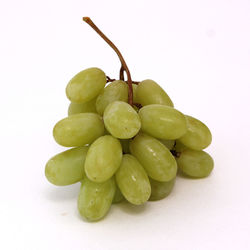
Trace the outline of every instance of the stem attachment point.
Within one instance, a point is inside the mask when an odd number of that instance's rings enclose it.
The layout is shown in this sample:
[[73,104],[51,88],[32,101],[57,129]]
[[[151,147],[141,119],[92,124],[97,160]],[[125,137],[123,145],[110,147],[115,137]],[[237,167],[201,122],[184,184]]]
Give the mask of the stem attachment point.
[[125,71],[127,75],[128,90],[128,102],[132,107],[133,105],[133,92],[131,75],[128,67],[121,53],[118,49],[106,35],[97,27],[91,19],[90,17],[83,17],[83,21],[84,21],[88,24],[103,38],[116,53],[118,56],[122,65],[120,71],[120,79],[123,80],[124,80],[124,71]]

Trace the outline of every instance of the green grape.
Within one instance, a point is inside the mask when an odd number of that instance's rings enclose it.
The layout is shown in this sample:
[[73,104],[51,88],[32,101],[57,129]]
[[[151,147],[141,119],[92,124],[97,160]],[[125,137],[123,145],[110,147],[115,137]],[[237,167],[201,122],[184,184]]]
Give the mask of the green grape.
[[136,93],[138,85],[134,84],[132,84],[133,92],[133,103],[139,103],[137,97],[137,93]]
[[199,178],[205,177],[209,175],[213,169],[214,163],[212,157],[207,153],[203,151],[199,151],[188,149],[181,153],[180,157],[176,159],[177,161],[178,166],[184,174],[188,175],[187,176]]
[[115,101],[107,106],[104,112],[104,116],[103,117],[105,126],[108,131],[115,137],[121,139],[127,139],[131,138],[137,134],[141,127],[141,124],[140,119],[136,111],[127,103],[119,101]]
[[182,136],[186,133],[187,129],[187,124],[185,116],[180,112],[174,108],[162,105],[156,104],[151,104],[153,105],[148,105],[140,109],[139,114],[141,121],[141,127],[142,131],[152,136],[160,139],[171,140],[176,139]]
[[174,149],[176,152],[180,152],[180,153],[187,149],[189,149],[178,140],[176,140],[175,144]]
[[138,134],[130,143],[130,151],[139,161],[145,169],[150,177],[158,181],[166,182],[172,180],[176,175],[177,169],[177,165],[175,159],[169,150],[160,142],[156,139],[152,137],[145,134]]
[[92,143],[96,139],[104,134],[104,125],[102,120],[100,116],[96,114],[92,113],[81,113],[79,114],[75,114],[61,120],[55,125],[53,131],[53,135],[57,143],[63,146],[70,147],[76,147],[81,146]]
[[136,92],[136,96],[137,102],[144,106],[152,104],[159,104],[166,105],[172,107],[173,107],[173,104],[171,100],[167,94],[157,83],[152,80],[145,80],[141,82],[140,82],[137,88]]
[[109,210],[111,206],[115,193],[116,188],[114,178],[112,178],[104,182],[100,183],[93,182],[87,178],[83,179],[78,199],[78,209],[82,217],[83,217],[90,221],[95,221],[99,220],[105,216]]
[[120,142],[122,146],[123,153],[127,153],[125,154],[130,153],[129,149],[129,145],[130,141],[129,139],[120,139]]
[[160,200],[164,198],[169,195],[173,188],[175,183],[175,178],[167,182],[161,182],[154,180],[150,178],[151,190],[151,195],[149,199],[151,201],[155,201]]
[[87,177],[91,180],[97,182],[103,182],[111,178],[116,171],[119,167],[121,163],[122,157],[122,148],[119,140],[115,138],[110,135],[107,135],[100,137],[95,141],[91,144],[86,157],[85,165],[84,166]]
[[80,72],[71,79],[66,88],[66,94],[69,100],[75,103],[84,103],[89,101],[95,98],[103,89],[106,83],[106,76],[104,72],[100,69],[96,68],[89,68]]
[[174,148],[175,142],[174,140],[166,140],[158,139],[161,143],[165,145],[169,150],[172,150]]
[[201,150],[204,149],[209,146],[212,140],[212,136],[210,131],[206,125],[197,119],[190,116],[186,116],[187,120],[187,131],[179,140],[181,143],[191,149],[197,150]]
[[89,102],[78,104],[80,103],[73,103],[71,102],[68,109],[68,114],[69,116],[74,114],[83,113],[97,113],[95,104],[96,100],[96,98],[93,98],[95,99],[89,101]]
[[105,109],[108,105],[109,104],[115,101],[122,101],[127,102],[128,100],[128,89],[127,85],[124,81],[118,80],[111,83],[106,87],[104,89],[101,94],[97,97],[96,104],[96,108],[97,112],[101,115],[103,115]]
[[120,190],[118,186],[116,184],[116,189],[114,197],[112,203],[114,204],[119,203],[123,201],[125,199]]
[[45,174],[48,181],[55,185],[61,186],[73,184],[83,179],[84,175],[84,164],[88,148],[87,146],[83,146],[85,147],[80,147],[71,149],[58,154],[51,158],[47,163],[45,169]]
[[131,155],[127,154],[125,154],[124,156],[123,154],[122,162],[119,169],[118,170],[115,175],[117,184],[125,198],[131,203],[137,205],[143,204],[144,203],[149,199],[151,192],[151,188],[149,180],[147,175],[144,169],[135,157]]

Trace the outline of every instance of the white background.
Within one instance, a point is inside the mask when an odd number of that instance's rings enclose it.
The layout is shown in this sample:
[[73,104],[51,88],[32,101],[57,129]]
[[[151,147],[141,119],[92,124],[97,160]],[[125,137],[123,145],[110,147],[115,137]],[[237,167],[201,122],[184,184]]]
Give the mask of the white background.
[[[106,250],[163,249],[177,250],[234,249],[250,249],[250,120],[249,116],[250,96],[250,0],[244,0],[164,0],[160,1],[76,0],[66,1],[0,0],[0,116],[0,249],[7,250],[101,249]],[[81,21],[82,16],[91,16],[94,21],[115,43],[121,50],[130,68],[134,80],[153,79],[163,86],[174,102],[177,109],[200,119],[209,126],[213,134],[213,143],[207,150],[215,159],[215,169],[209,178],[198,180],[192,180],[179,177],[173,192],[168,198],[139,207],[134,207],[127,204],[114,205],[106,218],[98,223],[89,223],[82,220],[77,213],[76,204],[79,186],[56,187],[47,182],[44,175],[44,166],[49,158],[64,149],[55,143],[52,136],[52,128],[57,121],[66,116],[69,102],[65,95],[65,86],[72,76],[81,70],[93,66],[102,68],[110,77],[117,77],[120,65],[117,56],[89,26]]]

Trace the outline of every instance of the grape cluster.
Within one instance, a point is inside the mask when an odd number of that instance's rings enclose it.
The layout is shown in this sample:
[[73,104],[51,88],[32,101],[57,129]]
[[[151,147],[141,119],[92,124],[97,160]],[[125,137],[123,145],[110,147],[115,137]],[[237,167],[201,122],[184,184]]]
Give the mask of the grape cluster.
[[50,183],[61,186],[81,182],[81,186],[78,199],[78,210],[83,217],[90,221],[97,221],[105,216],[113,203],[117,203],[126,200],[135,205],[140,205],[149,200],[153,201],[162,199],[170,193],[174,185],[178,168],[184,175],[194,178],[200,178],[208,176],[212,170],[214,163],[210,155],[202,150],[210,145],[212,138],[211,134],[206,125],[197,119],[183,114],[173,107],[172,101],[163,89],[154,80],[145,80],[132,85],[134,106],[128,103],[129,90],[127,82],[120,80],[114,80],[107,85],[107,78],[104,72],[97,68],[90,68],[80,72],[67,84],[66,93],[71,103],[68,110],[68,117],[61,120],[54,126],[53,135],[57,143],[63,146],[72,148],[53,157],[46,163],[45,174]]

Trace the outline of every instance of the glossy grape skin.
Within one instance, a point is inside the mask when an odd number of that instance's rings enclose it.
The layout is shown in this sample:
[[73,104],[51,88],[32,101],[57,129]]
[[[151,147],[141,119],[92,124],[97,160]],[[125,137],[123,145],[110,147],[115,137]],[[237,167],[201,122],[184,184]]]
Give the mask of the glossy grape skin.
[[87,144],[90,144],[96,139],[104,134],[104,126],[103,122],[101,118],[98,114],[90,113],[82,113],[78,114],[72,115],[59,121],[54,127],[53,131],[53,135],[57,143],[63,146],[68,147],[74,147],[83,146]]
[[100,94],[104,87],[106,83],[106,76],[104,72],[100,69],[98,68],[89,68],[80,72],[71,79],[66,88],[66,94],[69,100],[75,103],[84,103],[89,101],[95,98],[96,96]]
[[127,85],[124,81],[118,80],[111,83],[106,87],[103,90],[97,98],[96,103],[96,108],[97,112],[101,115],[103,115],[105,109],[108,105],[109,104],[115,101],[122,101],[127,102],[128,100],[128,89]]
[[115,204],[119,203],[125,200],[125,199],[120,190],[118,186],[116,184],[116,189],[114,197],[112,203]]
[[196,150],[200,150],[204,149],[210,145],[212,140],[212,136],[210,131],[206,125],[197,119],[190,116],[186,116],[187,122],[187,131],[179,140],[182,144],[191,149]]
[[185,134],[187,130],[187,124],[185,116],[182,113],[175,109],[167,106],[156,104],[151,104],[153,105],[148,105],[140,109],[139,114],[141,121],[141,127],[142,131],[152,136],[160,139],[171,140],[177,139]]
[[210,174],[213,169],[214,163],[212,157],[207,153],[203,151],[199,151],[188,149],[181,153],[180,157],[177,158],[177,163],[182,172],[188,176],[198,178],[206,177]]
[[122,148],[119,140],[110,135],[106,135],[101,137],[100,137],[92,143],[88,150],[84,166],[87,177],[92,181],[99,182],[103,182],[111,178],[116,171],[119,167],[121,163],[122,159]]
[[82,113],[97,113],[95,104],[96,102],[96,98],[93,98],[95,99],[89,101],[89,102],[79,104],[77,103],[73,103],[71,102],[68,109],[68,116],[75,114]]
[[115,101],[107,106],[104,112],[104,116],[103,117],[105,126],[108,131],[115,137],[121,139],[128,139],[133,137],[137,134],[141,127],[141,124],[140,119],[136,111],[127,103],[119,101]]
[[121,139],[119,140],[122,146],[123,153],[127,154],[130,153],[129,149],[130,139]]
[[157,104],[166,105],[172,107],[174,106],[173,103],[167,94],[157,83],[152,80],[145,80],[141,82],[140,82],[136,90],[136,96],[137,102],[144,106],[152,104]]
[[84,164],[88,148],[87,146],[82,146],[84,147],[73,148],[58,154],[51,158],[47,163],[45,169],[45,175],[49,182],[50,182],[55,185],[61,186],[73,184],[83,179],[84,175],[85,177],[84,170]]
[[161,182],[154,180],[150,178],[151,190],[151,195],[149,199],[151,201],[155,201],[160,200],[168,196],[171,192],[174,186],[176,178],[174,178],[171,180],[167,182]]
[[106,215],[110,208],[114,197],[116,188],[114,178],[112,178],[102,183],[99,183],[93,182],[87,178],[84,178],[81,186],[78,198],[78,210],[81,216],[85,218],[90,221],[97,221],[104,217]]
[[175,140],[166,140],[158,139],[161,143],[165,145],[169,150],[172,150],[173,149],[175,144]]
[[115,175],[116,179],[116,182],[119,187],[120,190],[126,199],[131,203],[135,205],[139,205],[144,203],[149,199],[151,192],[151,188],[149,180],[147,175],[144,169],[135,157],[131,155],[127,154],[126,153],[123,157],[122,162],[119,169],[118,170]]
[[153,179],[159,181],[166,182],[172,180],[176,175],[177,169],[177,165],[175,159],[169,150],[160,142],[156,139],[152,137],[145,134],[138,134],[130,143],[130,152],[138,159],[141,164],[145,169],[148,175]]

